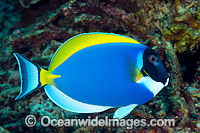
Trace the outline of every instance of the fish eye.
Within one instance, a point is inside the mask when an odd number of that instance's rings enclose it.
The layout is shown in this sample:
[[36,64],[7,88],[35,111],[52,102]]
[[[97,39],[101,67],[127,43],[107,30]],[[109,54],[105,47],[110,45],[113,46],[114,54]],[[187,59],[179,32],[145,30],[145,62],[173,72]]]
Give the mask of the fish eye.
[[149,61],[152,63],[154,63],[157,59],[155,55],[150,55],[149,57]]

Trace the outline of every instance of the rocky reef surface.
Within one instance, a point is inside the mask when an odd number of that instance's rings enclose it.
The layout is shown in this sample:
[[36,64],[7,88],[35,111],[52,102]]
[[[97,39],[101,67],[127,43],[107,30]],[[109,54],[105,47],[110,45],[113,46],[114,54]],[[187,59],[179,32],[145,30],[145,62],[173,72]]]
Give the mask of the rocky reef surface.
[[[197,0],[147,0],[143,1],[137,0],[50,0],[21,0],[17,1],[11,0],[1,1],[0,28],[1,45],[0,66],[0,132],[46,132],[50,131],[59,132],[102,132],[138,132],[142,133],[165,132],[200,132],[200,31],[200,2]],[[46,95],[43,88],[39,89],[28,96],[19,100],[15,101],[15,97],[18,95],[20,88],[20,80],[18,66],[13,54],[15,52],[21,53],[42,67],[47,68],[51,58],[58,47],[66,40],[71,37],[80,33],[86,33],[89,32],[104,32],[115,33],[131,37],[146,45],[155,49],[160,55],[171,78],[168,86],[162,90],[159,94],[146,104],[136,107],[127,118],[140,119],[175,119],[176,122],[175,127],[166,126],[162,127],[135,127],[131,130],[124,127],[47,127],[49,128],[41,127],[39,122],[33,127],[27,127],[24,121],[26,116],[30,114],[34,115],[38,120],[44,115],[49,115],[52,119],[67,118],[85,118],[89,115],[92,117],[98,116],[102,118],[106,115],[112,118],[113,112],[117,109],[112,109],[98,114],[77,114],[66,111],[56,106]]]

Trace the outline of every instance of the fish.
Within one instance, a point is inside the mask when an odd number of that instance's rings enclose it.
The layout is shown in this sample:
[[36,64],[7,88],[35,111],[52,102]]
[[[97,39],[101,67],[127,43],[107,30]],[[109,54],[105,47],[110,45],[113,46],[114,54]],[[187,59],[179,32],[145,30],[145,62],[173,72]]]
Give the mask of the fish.
[[89,33],[83,33],[70,38],[61,45],[54,54],[47,70],[44,69],[21,54],[15,52],[14,55],[18,63],[21,82],[20,94],[14,99],[16,100],[21,98],[44,86],[45,92],[49,99],[62,109],[77,113],[98,113],[113,108],[117,108],[113,115],[113,118],[118,119],[126,117],[134,108],[147,102],[157,95],[161,89],[168,85],[169,81],[169,76],[165,68],[159,55],[154,50],[147,46],[142,44],[134,39],[126,36],[112,33],[96,32]]

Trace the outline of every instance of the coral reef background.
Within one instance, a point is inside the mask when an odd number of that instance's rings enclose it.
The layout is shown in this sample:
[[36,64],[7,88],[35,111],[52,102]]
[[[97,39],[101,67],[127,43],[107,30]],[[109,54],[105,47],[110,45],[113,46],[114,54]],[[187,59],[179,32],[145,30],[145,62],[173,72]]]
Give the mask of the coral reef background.
[[[0,132],[46,132],[50,131],[59,132],[95,132],[100,131],[125,132],[129,131],[136,132],[195,132],[200,132],[200,37],[200,0],[110,0],[15,0],[2,0],[0,3]],[[46,128],[41,127],[39,121],[34,127],[30,128],[26,126],[24,120],[27,115],[32,114],[38,119],[44,115],[48,115],[52,118],[85,118],[89,115],[93,118],[97,115],[100,117],[107,115],[111,118],[115,108],[98,114],[78,114],[66,111],[56,106],[45,94],[43,88],[37,90],[25,98],[15,101],[15,97],[18,95],[20,88],[20,80],[17,63],[13,55],[14,52],[21,53],[44,68],[47,68],[51,58],[58,47],[66,40],[71,37],[80,33],[93,32],[99,32],[104,32],[117,33],[134,38],[140,42],[155,49],[161,57],[170,76],[170,84],[159,93],[159,94],[146,104],[136,107],[127,118],[140,119],[144,118],[149,119],[170,118],[175,119],[176,123],[175,127],[135,127],[129,130],[124,127],[51,127]]]

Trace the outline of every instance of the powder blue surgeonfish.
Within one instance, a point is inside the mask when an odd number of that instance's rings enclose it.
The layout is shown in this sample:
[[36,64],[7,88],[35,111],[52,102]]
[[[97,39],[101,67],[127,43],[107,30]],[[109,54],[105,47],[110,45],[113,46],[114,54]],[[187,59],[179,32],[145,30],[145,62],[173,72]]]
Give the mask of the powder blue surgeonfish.
[[119,107],[114,114],[113,118],[122,118],[126,116],[137,106],[145,103],[150,100],[164,87],[168,85],[169,77],[163,64],[159,56],[155,51],[148,47],[129,37],[116,34],[96,32],[94,33],[89,33],[81,34],[71,38],[62,44],[55,53],[50,63],[48,70],[43,69],[22,55],[15,53],[14,54],[18,62],[21,80],[21,86],[20,93],[15,99],[19,99],[29,94],[33,91],[43,86],[48,97],[57,105],[62,108],[72,112],[83,113],[90,113],[101,112],[111,108]]

